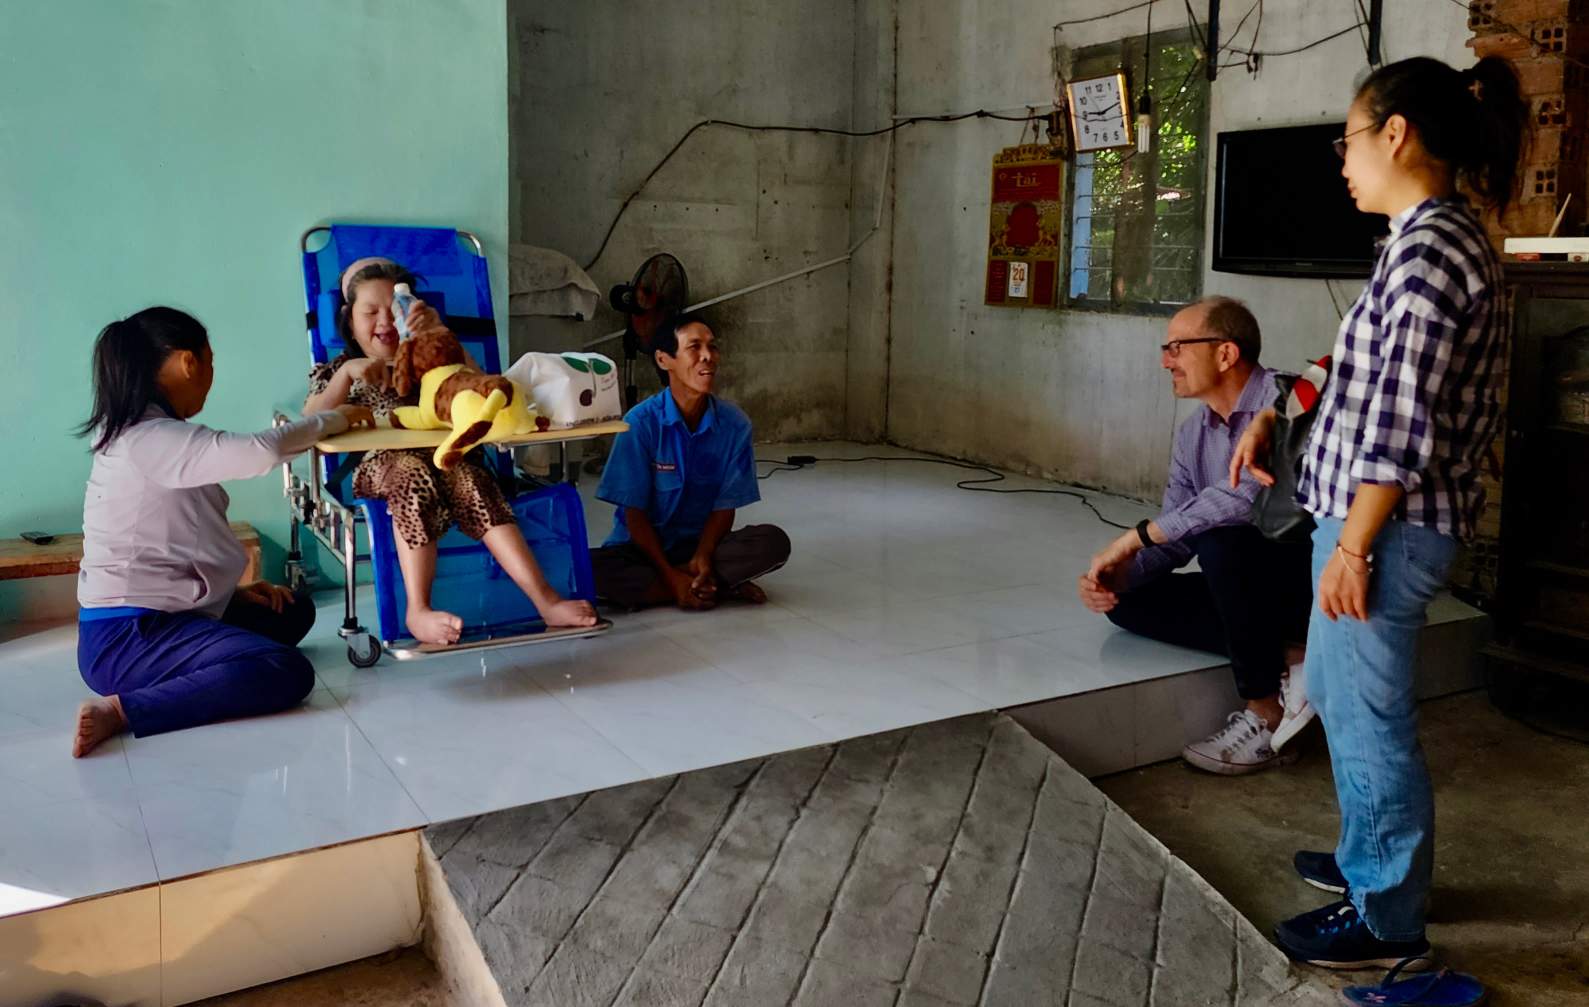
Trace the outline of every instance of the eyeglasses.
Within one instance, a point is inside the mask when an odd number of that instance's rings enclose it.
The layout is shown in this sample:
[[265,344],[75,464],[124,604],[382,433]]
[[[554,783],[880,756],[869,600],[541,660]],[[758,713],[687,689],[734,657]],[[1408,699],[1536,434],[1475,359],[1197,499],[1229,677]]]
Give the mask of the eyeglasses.
[[1227,340],[1215,337],[1196,338],[1170,341],[1160,346],[1161,352],[1168,355],[1172,358],[1178,357],[1180,351],[1183,346],[1197,344],[1226,342]]
[[1354,131],[1349,132],[1338,138],[1332,141],[1332,146],[1336,154],[1343,160],[1346,158],[1347,148],[1346,140],[1350,137],[1367,130],[1375,128],[1375,124],[1371,124]]

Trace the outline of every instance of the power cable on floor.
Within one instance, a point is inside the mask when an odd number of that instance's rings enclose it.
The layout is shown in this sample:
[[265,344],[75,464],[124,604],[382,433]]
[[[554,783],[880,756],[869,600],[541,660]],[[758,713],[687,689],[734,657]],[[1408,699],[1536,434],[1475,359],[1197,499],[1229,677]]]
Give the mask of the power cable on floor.
[[986,474],[984,479],[967,478],[956,482],[956,488],[967,491],[1006,494],[1026,494],[1067,496],[1080,500],[1104,525],[1123,530],[1129,530],[1134,526],[1117,523],[1104,516],[1086,494],[1072,490],[1044,488],[1012,488],[998,489],[985,484],[1004,482],[1007,476],[988,466],[948,459],[913,456],[868,456],[848,458],[793,455],[783,459],[756,459],[757,463],[777,467],[757,477],[763,481],[780,472],[794,472],[822,463],[889,462],[910,462],[942,465]]

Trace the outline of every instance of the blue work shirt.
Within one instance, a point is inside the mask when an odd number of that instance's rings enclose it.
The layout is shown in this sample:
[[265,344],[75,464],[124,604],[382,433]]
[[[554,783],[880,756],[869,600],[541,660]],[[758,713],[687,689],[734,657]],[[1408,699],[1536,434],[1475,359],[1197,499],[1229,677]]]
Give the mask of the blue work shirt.
[[645,510],[665,550],[701,535],[711,512],[739,508],[760,500],[750,421],[740,408],[711,396],[697,428],[691,432],[671,392],[666,388],[632,408],[625,418],[631,429],[617,437],[596,495],[617,508],[606,547],[631,541],[623,510],[628,507]]

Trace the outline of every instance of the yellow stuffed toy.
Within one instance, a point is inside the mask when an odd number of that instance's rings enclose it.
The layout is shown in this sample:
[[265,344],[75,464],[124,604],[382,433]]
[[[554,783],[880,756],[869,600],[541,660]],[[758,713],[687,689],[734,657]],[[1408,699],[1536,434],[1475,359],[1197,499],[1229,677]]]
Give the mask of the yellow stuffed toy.
[[452,333],[430,333],[402,341],[394,364],[393,383],[398,394],[406,397],[418,388],[417,405],[399,407],[390,413],[393,427],[411,429],[450,429],[450,434],[436,449],[432,459],[439,470],[450,470],[470,450],[487,438],[503,438],[533,433],[550,425],[534,413],[523,390],[504,376],[484,374],[468,366],[463,350]]

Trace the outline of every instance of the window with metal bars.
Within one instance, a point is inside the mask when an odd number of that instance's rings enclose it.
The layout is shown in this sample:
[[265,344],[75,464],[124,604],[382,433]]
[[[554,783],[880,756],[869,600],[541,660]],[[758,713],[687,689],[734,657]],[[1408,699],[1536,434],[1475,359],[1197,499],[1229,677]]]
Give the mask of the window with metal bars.
[[[1201,296],[1209,87],[1194,39],[1187,30],[1152,34],[1150,85],[1155,132],[1150,152],[1140,153],[1133,147],[1076,154],[1070,177],[1070,239],[1067,250],[1066,301],[1073,308],[1133,313],[1165,314]],[[1101,76],[1125,67],[1132,86],[1133,123],[1149,40],[1144,36],[1077,50],[1071,74],[1073,80]]]

